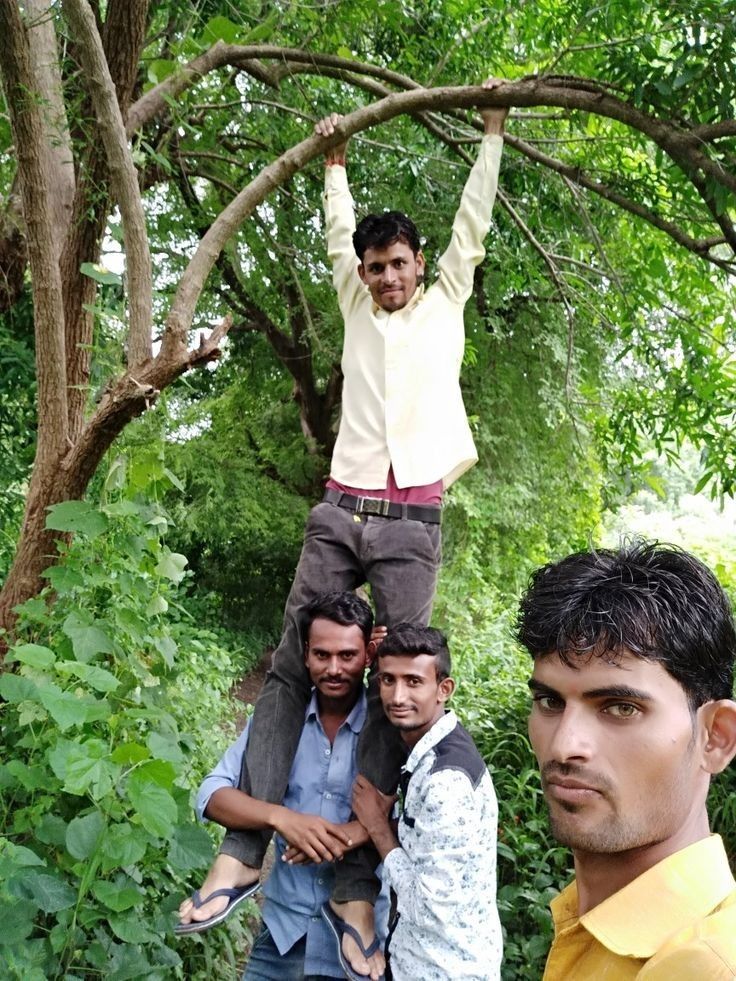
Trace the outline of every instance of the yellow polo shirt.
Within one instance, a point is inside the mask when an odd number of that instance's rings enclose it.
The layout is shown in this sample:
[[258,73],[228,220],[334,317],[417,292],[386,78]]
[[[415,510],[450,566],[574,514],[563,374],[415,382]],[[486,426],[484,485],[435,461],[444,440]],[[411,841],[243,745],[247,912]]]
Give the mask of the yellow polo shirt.
[[477,454],[466,415],[459,380],[464,348],[463,309],[472,292],[475,268],[484,256],[483,242],[489,229],[498,180],[503,137],[489,134],[481,142],[478,158],[468,177],[453,224],[451,240],[438,265],[438,279],[428,287],[420,286],[405,307],[390,314],[376,306],[357,272],[358,262],[352,243],[355,217],[345,169],[337,164],[326,168],[324,203],[328,251],[333,270],[333,280],[344,322],[342,415],[331,464],[331,478],[345,486],[384,489],[390,465],[399,488],[426,486],[441,480],[446,488],[477,461]]
[[674,854],[656,865],[580,918],[577,913],[578,905],[576,883],[571,883],[551,904],[556,933],[544,974],[544,981],[574,981],[579,978],[594,981],[622,981],[635,978],[644,981],[724,981],[736,979],[736,886],[720,836],[712,835]]

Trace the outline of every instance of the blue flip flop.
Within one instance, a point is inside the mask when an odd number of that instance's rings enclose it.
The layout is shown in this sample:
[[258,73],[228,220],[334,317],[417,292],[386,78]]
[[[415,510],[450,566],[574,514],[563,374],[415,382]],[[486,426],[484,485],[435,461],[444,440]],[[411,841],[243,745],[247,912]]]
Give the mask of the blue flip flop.
[[178,935],[185,935],[203,932],[217,925],[227,918],[240,903],[255,894],[260,887],[260,882],[257,881],[247,886],[234,888],[223,888],[216,890],[203,899],[198,890],[194,891],[191,898],[195,908],[199,908],[211,900],[221,896],[228,896],[228,904],[222,911],[204,920],[177,924],[174,928],[174,933]]
[[[357,973],[344,956],[342,950],[342,939],[345,934],[349,935],[356,943],[363,956],[367,958],[373,955],[380,947],[380,943],[377,937],[365,948],[361,937],[357,930],[336,914],[328,902],[321,907],[321,914],[332,932],[337,943],[337,950],[340,965],[349,981],[371,981],[370,976]],[[385,975],[381,975],[379,981],[385,981]]]

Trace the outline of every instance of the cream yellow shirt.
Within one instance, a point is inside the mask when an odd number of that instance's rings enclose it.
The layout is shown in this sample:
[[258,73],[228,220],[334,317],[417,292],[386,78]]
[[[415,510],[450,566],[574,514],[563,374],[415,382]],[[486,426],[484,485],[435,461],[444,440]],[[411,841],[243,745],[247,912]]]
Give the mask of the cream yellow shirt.
[[721,838],[715,834],[682,850],[662,861],[580,918],[577,914],[577,889],[574,881],[551,904],[555,928],[555,938],[546,965],[543,981],[622,981],[635,978],[644,981],[724,981],[736,979],[736,882],[731,872]]
[[341,421],[332,460],[331,476],[341,484],[366,488],[384,488],[390,464],[399,488],[428,485],[442,479],[445,488],[478,460],[464,408],[459,381],[464,348],[463,308],[472,292],[474,267],[484,258],[483,241],[488,231],[496,191],[503,139],[499,136],[485,136],[466,184],[454,222],[450,244],[440,260],[438,278],[427,290],[421,285],[405,307],[390,314],[377,306],[357,274],[358,261],[351,241],[356,221],[345,169],[338,165],[326,167],[324,203],[328,251],[333,268],[333,279],[345,325],[342,367],[344,378]]

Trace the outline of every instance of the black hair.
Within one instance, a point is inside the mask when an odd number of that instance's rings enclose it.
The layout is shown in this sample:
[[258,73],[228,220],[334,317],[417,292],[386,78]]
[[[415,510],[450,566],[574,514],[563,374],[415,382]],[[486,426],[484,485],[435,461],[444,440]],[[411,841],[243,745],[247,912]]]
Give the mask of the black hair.
[[446,638],[439,630],[431,627],[422,627],[407,623],[400,623],[388,631],[377,651],[377,657],[388,656],[415,656],[427,654],[436,658],[436,666],[437,680],[441,681],[451,675],[451,659]]
[[396,211],[386,211],[379,215],[375,214],[368,214],[361,220],[353,234],[353,243],[356,254],[362,263],[366,249],[371,248],[384,248],[398,241],[406,242],[416,257],[421,248],[419,233],[415,225],[404,213]]
[[373,614],[370,606],[355,593],[350,591],[334,591],[318,595],[303,608],[302,615],[303,635],[307,640],[312,622],[316,619],[325,619],[344,626],[358,626],[362,632],[366,645],[370,642],[373,623]]
[[683,688],[692,711],[708,701],[732,697],[736,634],[730,603],[717,579],[701,561],[678,547],[638,541],[617,548],[577,553],[536,570],[521,601],[517,622],[517,638],[535,659],[555,653],[569,666],[597,655],[614,662],[626,652],[641,658],[658,661]]

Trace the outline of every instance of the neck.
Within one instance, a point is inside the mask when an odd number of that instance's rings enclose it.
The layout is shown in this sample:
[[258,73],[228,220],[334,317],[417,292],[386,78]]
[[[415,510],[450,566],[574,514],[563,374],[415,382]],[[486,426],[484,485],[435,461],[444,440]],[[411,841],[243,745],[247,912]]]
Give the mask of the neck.
[[445,713],[445,708],[443,703],[438,709],[436,714],[431,722],[415,729],[401,732],[401,737],[405,743],[410,749],[414,747],[423,736],[442,718]]
[[710,835],[707,813],[703,807],[701,812],[691,817],[686,824],[673,835],[665,840],[627,851],[607,854],[598,854],[579,850],[573,851],[578,898],[578,915],[582,916],[660,862],[692,844]]
[[317,700],[320,719],[323,723],[327,720],[339,726],[347,717],[357,703],[360,693],[360,686],[345,696],[332,698],[317,691]]

